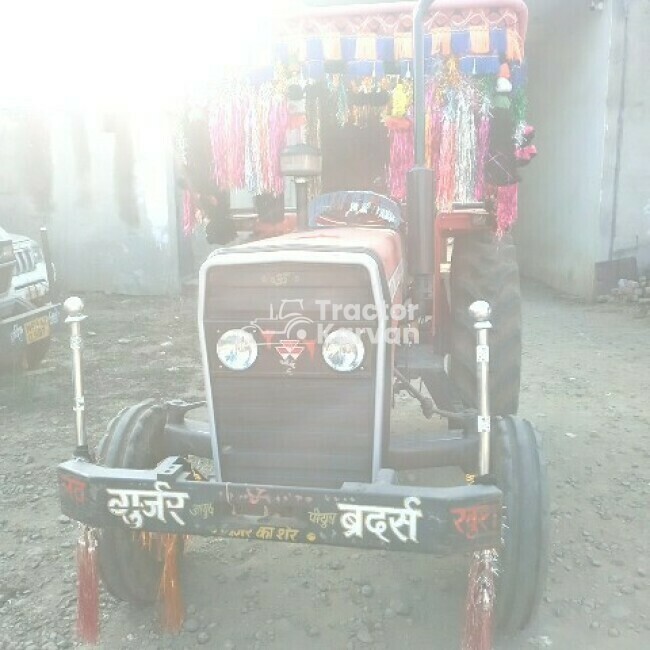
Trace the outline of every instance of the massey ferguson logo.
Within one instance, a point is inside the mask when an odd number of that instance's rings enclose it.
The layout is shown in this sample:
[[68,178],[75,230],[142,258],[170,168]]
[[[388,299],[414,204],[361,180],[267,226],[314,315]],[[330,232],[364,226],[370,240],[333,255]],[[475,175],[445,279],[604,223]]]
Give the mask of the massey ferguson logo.
[[281,363],[291,370],[295,369],[295,365],[297,361],[306,348],[299,340],[282,340],[279,344],[274,347],[282,359]]

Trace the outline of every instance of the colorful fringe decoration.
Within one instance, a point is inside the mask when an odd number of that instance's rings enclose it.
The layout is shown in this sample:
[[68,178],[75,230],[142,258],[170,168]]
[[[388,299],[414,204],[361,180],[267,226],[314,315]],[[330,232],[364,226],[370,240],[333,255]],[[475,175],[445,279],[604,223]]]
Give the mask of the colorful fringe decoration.
[[477,55],[484,54],[489,54],[491,50],[490,43],[490,33],[488,27],[470,27],[469,31],[470,35],[470,48],[472,53]]
[[413,38],[411,34],[399,34],[395,36],[394,43],[394,56],[396,60],[409,60],[413,58]]
[[412,168],[414,164],[413,125],[411,120],[407,118],[388,118],[387,125],[390,135],[390,164],[388,174],[388,184],[390,195],[394,200],[403,201],[407,196],[407,174]]
[[469,572],[464,631],[461,650],[492,650],[492,640],[495,594],[495,585],[497,554],[495,550],[485,550],[474,554]]
[[458,105],[456,113],[456,158],[455,163],[456,199],[463,203],[475,201],[476,156],[477,150],[477,135],[474,110],[471,101],[471,94],[466,87],[458,94]]
[[427,117],[425,138],[426,136],[426,162],[429,167],[434,170],[438,169],[440,150],[440,142],[442,133],[443,113],[440,103],[438,89],[432,82],[427,89],[426,102],[426,113]]
[[181,536],[172,534],[162,534],[160,537],[164,563],[159,591],[159,597],[161,601],[161,625],[166,632],[179,633],[184,620],[184,609],[178,563],[180,551]]
[[95,531],[88,527],[83,527],[82,532],[77,544],[76,554],[78,575],[77,620],[77,634],[82,643],[95,644],[99,642],[99,584],[97,562],[97,541]]
[[497,187],[497,237],[501,237],[508,232],[517,221],[518,213],[518,184]]
[[439,210],[447,210],[451,209],[456,193],[456,178],[455,174],[456,170],[456,123],[452,111],[448,111],[444,116],[442,129],[437,178],[437,204]]
[[218,189],[223,190],[245,188],[254,194],[269,193],[277,196],[284,190],[284,182],[280,170],[279,152],[284,148],[288,131],[290,127],[287,101],[284,95],[279,93],[274,83],[265,83],[256,88],[242,83],[223,89],[211,106],[209,127],[214,164],[214,180]]
[[515,29],[508,29],[507,32],[506,58],[510,61],[521,63],[524,57],[523,46],[522,40],[520,35]]
[[486,198],[485,177],[485,167],[489,151],[491,122],[488,115],[482,114],[480,118],[478,134],[477,164],[475,196],[478,201],[482,201]]
[[337,61],[341,59],[341,37],[337,33],[324,36],[323,41],[323,53],[325,60],[333,61]]
[[438,29],[434,29],[432,33],[432,45],[431,52],[432,56],[438,55],[443,57],[447,57],[451,55],[451,32],[450,28],[442,28]]
[[377,59],[377,42],[375,36],[361,36],[357,38],[356,45],[356,53],[355,57],[357,60],[374,61]]

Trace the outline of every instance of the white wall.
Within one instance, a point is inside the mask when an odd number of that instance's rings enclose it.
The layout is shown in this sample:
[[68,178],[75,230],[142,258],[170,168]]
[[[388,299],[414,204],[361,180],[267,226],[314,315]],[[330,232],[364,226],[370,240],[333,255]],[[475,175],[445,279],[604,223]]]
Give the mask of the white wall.
[[612,0],[606,1],[604,12],[590,12],[587,0],[530,0],[531,19],[527,55],[529,63],[529,121],[536,126],[539,156],[525,171],[521,191],[520,221],[515,233],[519,248],[522,272],[559,289],[589,297],[593,290],[595,262],[602,260],[606,252],[611,221],[611,210],[604,212],[601,189],[607,180],[610,151],[606,153],[608,126],[617,108],[610,95],[610,63]]
[[[61,283],[66,291],[101,291],[134,295],[175,293],[179,289],[177,222],[173,180],[171,141],[165,117],[158,111],[143,111],[118,115],[122,147],[130,142],[131,155],[119,155],[115,127],[105,114],[87,112],[82,115],[62,111],[50,113],[45,119],[49,134],[48,153],[39,159],[48,171],[40,174],[48,179],[47,200],[37,201],[33,191],[28,190],[29,170],[20,174],[11,191],[0,197],[0,221],[9,229],[35,236],[41,224],[48,227],[53,257]],[[5,140],[13,142],[23,158],[30,145],[23,131],[10,136],[5,132]],[[3,160],[1,165],[6,171],[8,162]]]
[[[613,258],[636,257],[641,274],[650,271],[650,2],[646,0],[630,0],[627,51],[621,33],[618,37],[612,55],[612,64],[617,78],[612,80],[620,89],[621,73],[625,72],[624,110],[621,116],[620,169],[618,180],[618,189],[615,206],[615,224],[613,230]],[[618,3],[615,17],[617,32],[622,32],[624,26],[623,3]]]

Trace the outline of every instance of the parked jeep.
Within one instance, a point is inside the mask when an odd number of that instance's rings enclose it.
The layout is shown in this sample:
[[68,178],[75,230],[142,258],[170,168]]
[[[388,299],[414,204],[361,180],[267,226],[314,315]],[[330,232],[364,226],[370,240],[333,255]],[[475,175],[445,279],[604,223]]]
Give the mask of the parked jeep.
[[38,367],[48,350],[52,331],[60,322],[60,305],[52,302],[50,294],[51,290],[47,267],[41,246],[35,241],[27,237],[9,233],[0,226],[0,370],[15,369],[32,369]]

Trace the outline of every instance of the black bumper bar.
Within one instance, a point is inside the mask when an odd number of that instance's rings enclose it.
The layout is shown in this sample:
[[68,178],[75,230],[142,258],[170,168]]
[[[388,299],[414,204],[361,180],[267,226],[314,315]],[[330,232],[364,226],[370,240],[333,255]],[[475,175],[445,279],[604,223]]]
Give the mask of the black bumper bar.
[[143,531],[378,549],[445,555],[500,546],[502,492],[494,486],[478,485],[444,488],[412,487],[379,482],[371,484],[345,483],[341,489],[266,486],[195,480],[185,459],[171,456],[153,470],[132,470],[107,468],[80,460],[71,460],[58,466],[59,493],[63,512],[71,518],[95,527],[122,527]]

